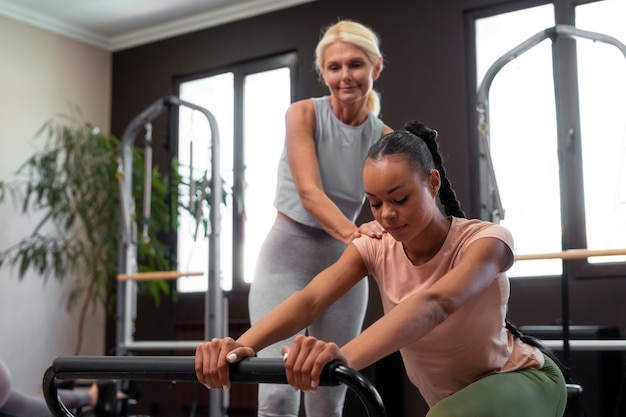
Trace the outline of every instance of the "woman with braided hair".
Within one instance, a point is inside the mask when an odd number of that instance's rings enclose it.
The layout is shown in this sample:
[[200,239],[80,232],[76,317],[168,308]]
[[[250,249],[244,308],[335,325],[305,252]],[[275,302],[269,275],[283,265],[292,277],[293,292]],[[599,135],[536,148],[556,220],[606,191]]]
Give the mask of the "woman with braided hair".
[[[316,392],[323,366],[335,359],[354,369],[360,370],[396,351],[400,351],[408,377],[419,390],[430,407],[427,417],[562,417],[567,397],[565,380],[557,364],[537,347],[523,341],[504,323],[510,287],[506,272],[513,264],[513,240],[509,231],[502,226],[484,221],[466,219],[447,178],[438,149],[436,131],[416,122],[405,125],[407,130],[389,133],[372,145],[365,160],[363,174],[364,187],[373,215],[387,232],[380,239],[362,236],[352,241],[338,261],[315,277],[305,289],[295,293],[236,340],[226,338],[199,345],[196,352],[196,370],[199,381],[209,387],[229,388],[228,364],[253,355],[264,346],[293,334],[304,327],[367,274],[374,278],[379,287],[385,314],[355,338],[342,346],[305,336],[297,336],[292,345],[283,347],[287,378],[293,388]],[[438,208],[437,196],[443,205],[445,214]]]

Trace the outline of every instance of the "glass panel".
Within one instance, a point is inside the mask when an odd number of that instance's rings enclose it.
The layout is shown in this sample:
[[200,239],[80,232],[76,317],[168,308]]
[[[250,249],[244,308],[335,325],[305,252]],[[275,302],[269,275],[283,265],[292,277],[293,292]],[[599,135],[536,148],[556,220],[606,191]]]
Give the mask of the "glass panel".
[[244,95],[245,99],[244,109],[245,167],[246,188],[245,192],[246,212],[245,222],[244,271],[244,282],[252,283],[258,251],[275,218],[276,212],[273,205],[276,185],[276,170],[283,147],[285,135],[284,115],[291,101],[290,68],[281,68],[274,70],[253,74],[245,77]]
[[[514,237],[516,254],[557,252],[561,250],[561,225],[559,176],[552,62],[551,42],[546,40],[504,66],[494,79],[489,92],[490,141],[495,173],[505,212],[505,218],[500,222],[511,231]],[[476,20],[476,33],[478,86],[491,65],[501,56],[530,37],[543,30],[554,26],[554,12],[551,4]],[[561,274],[562,266],[560,260],[518,261],[509,272],[509,276],[541,276]]]
[[[626,151],[626,57],[615,45],[579,39],[577,46],[580,93],[581,128],[586,219],[587,248],[595,250],[626,248]],[[622,0],[607,0],[587,4],[576,8],[576,24],[578,28],[611,36],[618,39],[622,44],[626,43],[626,27],[623,22],[623,18],[626,14],[626,3]],[[625,262],[626,256],[590,258],[589,262]]]
[[[225,189],[231,189],[233,181],[233,122],[234,94],[233,83],[234,77],[232,73],[226,73],[183,83],[180,87],[180,99],[205,108],[211,112],[217,121],[220,141],[220,166]],[[179,117],[179,160],[182,175],[188,179],[192,170],[194,178],[201,179],[207,171],[207,178],[211,177],[210,150],[211,132],[205,115],[182,106]],[[202,226],[196,231],[194,218],[187,211],[180,211],[178,238],[178,249],[179,271],[204,272],[204,277],[181,278],[177,280],[177,287],[179,292],[204,291],[208,290],[208,236],[205,236]],[[221,212],[222,219],[221,226],[220,256],[222,289],[227,290],[232,289],[232,202],[228,199],[226,208],[222,207]],[[188,205],[188,200],[183,202]]]

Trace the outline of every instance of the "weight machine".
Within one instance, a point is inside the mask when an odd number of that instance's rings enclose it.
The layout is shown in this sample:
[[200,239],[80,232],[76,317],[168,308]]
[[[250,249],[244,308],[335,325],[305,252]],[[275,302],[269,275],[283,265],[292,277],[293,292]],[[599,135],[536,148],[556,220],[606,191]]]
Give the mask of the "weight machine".
[[[120,182],[120,204],[121,208],[120,239],[118,258],[116,336],[115,355],[124,356],[130,350],[157,350],[181,348],[194,349],[201,342],[225,336],[225,317],[224,298],[220,283],[220,211],[222,188],[219,159],[220,153],[219,131],[215,117],[206,109],[173,96],[167,96],[156,101],[134,118],[124,131],[121,142],[121,151],[118,178]],[[136,312],[137,280],[172,279],[184,276],[197,275],[205,275],[203,273],[167,271],[139,273],[137,269],[137,243],[138,233],[135,218],[135,206],[132,195],[133,148],[137,137],[141,131],[145,129],[145,161],[143,219],[142,238],[146,238],[150,215],[152,156],[152,121],[166,111],[171,118],[171,108],[183,106],[202,113],[209,123],[211,134],[210,142],[211,158],[211,203],[210,217],[208,290],[205,294],[205,313],[204,340],[194,341],[134,341]],[[223,416],[223,400],[220,390],[210,390],[210,416]]]
[[[556,41],[560,38],[581,38],[601,42],[616,46],[626,59],[626,46],[615,38],[607,35],[583,30],[567,25],[557,25],[537,33],[503,55],[495,61],[487,71],[477,91],[476,102],[476,108],[477,128],[479,136],[480,171],[487,180],[487,186],[481,188],[481,218],[497,223],[504,218],[504,210],[498,189],[491,157],[489,134],[489,90],[496,75],[507,64],[545,40],[552,39],[554,49]],[[562,349],[566,361],[569,355],[570,348],[585,350],[602,349],[626,351],[626,340],[600,341],[569,341],[569,292],[567,275],[563,273],[561,282],[562,322],[563,341],[545,341],[550,348]],[[594,256],[614,256],[626,254],[626,249],[621,249],[602,251],[592,251],[584,249],[571,249],[559,253],[522,255],[516,256],[516,260],[547,259],[561,259],[565,262],[570,259],[582,259]],[[571,130],[559,122],[556,127],[560,143],[567,143]],[[555,83],[555,94],[559,96],[563,87],[559,83]]]

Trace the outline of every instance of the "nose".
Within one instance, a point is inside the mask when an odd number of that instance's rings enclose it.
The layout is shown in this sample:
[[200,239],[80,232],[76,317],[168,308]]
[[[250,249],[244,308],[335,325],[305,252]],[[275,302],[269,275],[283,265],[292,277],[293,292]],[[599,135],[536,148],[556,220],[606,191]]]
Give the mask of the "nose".
[[382,218],[385,219],[393,219],[395,218],[397,213],[395,209],[392,205],[388,204],[383,204],[382,209]]
[[351,70],[349,68],[345,67],[344,66],[342,73],[342,78],[347,81],[351,80],[352,78],[351,74]]

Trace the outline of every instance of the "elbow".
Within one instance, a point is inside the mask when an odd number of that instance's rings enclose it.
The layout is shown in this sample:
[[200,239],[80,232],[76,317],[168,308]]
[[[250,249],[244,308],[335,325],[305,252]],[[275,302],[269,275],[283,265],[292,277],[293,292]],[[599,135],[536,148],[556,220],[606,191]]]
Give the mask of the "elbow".
[[316,205],[317,202],[318,204],[320,199],[316,198],[316,193],[312,190],[302,190],[299,194],[300,200],[302,205],[307,211],[312,212]]
[[437,294],[432,294],[427,296],[427,299],[425,303],[427,312],[428,312],[425,316],[430,320],[434,327],[435,327],[442,323],[457,309],[452,301],[445,297]]

